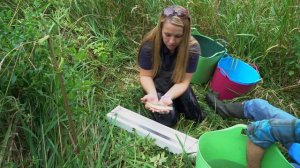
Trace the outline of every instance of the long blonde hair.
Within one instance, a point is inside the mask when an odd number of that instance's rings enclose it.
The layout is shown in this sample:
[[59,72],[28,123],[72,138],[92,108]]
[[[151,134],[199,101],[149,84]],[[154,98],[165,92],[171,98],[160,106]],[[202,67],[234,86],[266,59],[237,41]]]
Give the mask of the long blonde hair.
[[[148,33],[146,35],[143,39],[141,45],[139,49],[139,55],[140,53],[141,48],[145,43],[146,42],[152,42],[152,64],[153,76],[154,78],[157,74],[159,70],[161,62],[161,58],[162,34],[162,28],[164,23],[168,21],[170,23],[176,26],[182,27],[183,29],[183,36],[177,50],[176,61],[174,69],[172,75],[172,80],[174,83],[178,83],[182,81],[183,81],[186,71],[189,57],[189,50],[191,46],[197,42],[191,35],[191,19],[189,18],[183,18],[176,16],[177,15],[167,17],[162,13],[159,19],[159,21],[157,25]],[[182,8],[184,7],[176,6]]]

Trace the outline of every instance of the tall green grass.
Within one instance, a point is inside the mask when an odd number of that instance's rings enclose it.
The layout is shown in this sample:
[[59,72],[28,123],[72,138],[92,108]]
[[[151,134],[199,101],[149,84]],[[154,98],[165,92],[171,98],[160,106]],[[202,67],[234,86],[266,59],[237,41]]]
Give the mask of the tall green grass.
[[[212,37],[224,44],[232,56],[257,64],[264,80],[249,94],[236,100],[243,100],[255,97],[263,98],[297,116],[300,116],[299,77],[300,68],[299,5],[298,0],[277,1],[273,0],[263,1],[220,1],[216,0],[190,1],[164,1],[138,0],[126,1],[121,0],[105,1],[101,0],[37,1],[4,1],[0,2],[0,61],[3,61],[0,71],[0,138],[0,167],[195,167],[195,160],[185,155],[174,155],[155,146],[152,140],[146,139],[122,130],[107,122],[105,115],[115,107],[121,105],[145,116],[151,117],[138,100],[144,95],[138,80],[138,68],[136,64],[137,49],[143,35],[155,25],[160,11],[166,6],[175,3],[190,8],[193,24],[201,33]],[[202,109],[208,116],[199,126],[182,118],[175,128],[197,138],[206,131],[221,129],[239,123],[248,123],[244,120],[223,120],[205,104],[204,97],[209,85],[193,85]],[[55,55],[59,62],[75,123],[80,153],[76,154],[71,143],[68,120],[62,101],[59,83],[50,57],[47,43],[41,39],[46,35],[51,35]]]

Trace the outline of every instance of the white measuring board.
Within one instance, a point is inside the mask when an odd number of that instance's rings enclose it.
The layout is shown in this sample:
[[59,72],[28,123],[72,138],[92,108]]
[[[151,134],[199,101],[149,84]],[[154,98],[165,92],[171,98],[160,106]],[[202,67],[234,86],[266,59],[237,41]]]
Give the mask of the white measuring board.
[[192,156],[196,156],[198,147],[198,140],[188,135],[166,126],[132,111],[125,108],[121,106],[118,106],[109,113],[107,115],[108,120],[113,124],[117,125],[117,126],[130,132],[134,131],[139,135],[143,137],[147,137],[155,139],[155,144],[162,148],[167,148],[171,153],[179,154],[184,152],[190,154]]

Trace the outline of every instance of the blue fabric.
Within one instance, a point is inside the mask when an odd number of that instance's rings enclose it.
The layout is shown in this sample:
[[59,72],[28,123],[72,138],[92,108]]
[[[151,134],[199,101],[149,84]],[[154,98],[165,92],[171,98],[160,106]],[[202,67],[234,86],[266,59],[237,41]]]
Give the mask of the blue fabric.
[[245,117],[253,120],[256,121],[268,119],[283,119],[290,120],[297,119],[297,118],[290,114],[280,109],[275,107],[268,103],[268,101],[261,99],[254,99],[244,102],[244,115]]
[[300,163],[300,144],[298,143],[293,143],[290,147],[288,151],[288,153],[292,159],[298,163],[299,165]]
[[250,140],[255,144],[265,149],[272,145],[273,143],[278,142],[282,143],[283,144],[295,142],[300,142],[300,119],[289,120],[276,119],[272,119],[268,120],[264,120],[253,122],[247,126],[247,134]]
[[299,164],[300,164],[300,119],[289,120],[281,119],[272,119],[268,120],[264,120],[253,122],[247,126],[247,134],[250,140],[255,144],[259,146],[264,149],[268,148],[271,145],[276,142],[279,142],[283,144],[291,144],[288,153],[293,160]]
[[295,168],[300,168],[300,165],[295,163],[291,163],[291,165]]
[[[275,107],[268,103],[268,101],[261,99],[254,99],[244,102],[244,116],[255,121],[274,119],[293,120],[297,119],[297,118],[290,114],[280,109]],[[298,143],[290,143],[286,141],[282,140],[277,140],[281,142],[282,142],[285,147],[289,150],[289,154],[291,158],[297,162],[299,165],[300,163],[300,144]],[[271,129],[269,124],[266,122],[264,122],[260,124],[256,124],[259,125],[265,129],[266,133],[263,133],[263,131],[259,133],[261,137],[266,136],[265,139],[268,140],[274,141],[275,139],[272,134],[268,134],[268,129]],[[254,139],[254,138],[251,139],[255,142],[252,143],[256,143]],[[265,145],[267,146],[270,144],[266,143]],[[257,146],[258,144],[264,142],[258,142]],[[298,131],[298,135],[300,134]],[[288,137],[287,140],[289,139]],[[298,141],[299,143],[299,138]]]

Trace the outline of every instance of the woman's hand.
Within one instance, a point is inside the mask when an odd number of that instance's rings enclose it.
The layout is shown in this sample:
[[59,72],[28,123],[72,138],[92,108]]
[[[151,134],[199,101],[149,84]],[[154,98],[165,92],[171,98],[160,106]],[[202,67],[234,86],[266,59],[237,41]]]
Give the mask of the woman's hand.
[[166,114],[170,112],[172,109],[173,111],[173,106],[172,108],[173,102],[170,96],[166,95],[165,95],[163,96],[162,96],[158,103],[158,105],[159,105],[163,108],[158,109],[158,112],[162,114]]
[[151,107],[150,104],[158,104],[158,98],[156,94],[148,94],[143,97],[141,99],[142,102],[145,103],[145,108],[153,112],[157,112],[155,110],[155,108]]
[[141,98],[141,101],[144,103],[149,102],[154,103],[158,103],[158,98],[156,94],[149,94],[145,95],[145,96]]
[[172,110],[172,106],[171,106],[173,103],[170,97],[164,96],[158,101],[158,99],[157,95],[152,94],[148,94],[141,98],[141,100],[144,104],[145,102],[145,108],[153,112],[158,112],[156,113],[164,114],[169,113],[170,110]]
[[173,102],[170,96],[166,95],[164,95],[164,97],[163,95],[159,101],[159,104],[166,106],[170,106],[174,103]]

